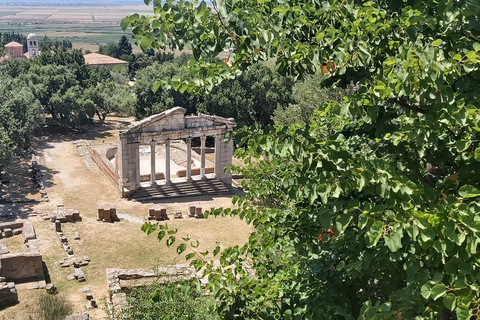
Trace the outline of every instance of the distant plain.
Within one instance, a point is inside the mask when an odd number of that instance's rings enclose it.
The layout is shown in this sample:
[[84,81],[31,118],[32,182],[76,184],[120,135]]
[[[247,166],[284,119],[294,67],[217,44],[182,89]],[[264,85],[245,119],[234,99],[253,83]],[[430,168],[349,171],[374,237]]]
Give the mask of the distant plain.
[[138,5],[130,5],[110,6],[100,5],[96,6],[92,5],[85,6],[77,5],[62,6],[56,5],[40,5],[20,6],[0,5],[0,32],[12,31],[26,35],[34,32],[40,39],[46,36],[53,39],[67,38],[73,43],[75,48],[83,48],[84,50],[97,51],[99,44],[105,44],[112,41],[117,43],[123,34],[130,38],[130,31],[124,32],[120,27],[120,23],[123,18],[129,15],[136,13],[143,15],[153,15],[153,7],[144,5],[143,1],[138,1]]

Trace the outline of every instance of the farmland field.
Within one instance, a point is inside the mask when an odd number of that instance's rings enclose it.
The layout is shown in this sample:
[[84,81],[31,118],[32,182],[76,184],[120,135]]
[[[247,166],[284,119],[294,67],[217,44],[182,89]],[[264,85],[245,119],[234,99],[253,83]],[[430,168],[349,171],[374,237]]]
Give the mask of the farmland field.
[[143,4],[140,0],[138,5],[108,6],[4,6],[0,5],[0,32],[12,31],[27,35],[34,32],[40,39],[46,36],[53,39],[58,39],[67,38],[78,48],[87,48],[93,51],[92,48],[98,48],[98,44],[105,44],[111,41],[117,42],[120,38],[124,34],[130,37],[130,31],[123,32],[120,27],[120,23],[121,19],[134,13],[138,13],[144,15],[149,15],[153,13],[153,9]]

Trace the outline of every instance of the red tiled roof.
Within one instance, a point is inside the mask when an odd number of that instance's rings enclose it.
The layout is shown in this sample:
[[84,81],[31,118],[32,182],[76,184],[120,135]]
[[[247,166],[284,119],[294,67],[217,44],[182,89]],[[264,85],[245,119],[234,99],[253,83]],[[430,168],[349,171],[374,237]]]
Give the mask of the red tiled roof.
[[23,47],[23,45],[17,42],[13,41],[5,45],[5,47]]
[[105,55],[97,53],[89,53],[91,54],[86,54],[84,55],[85,63],[91,65],[99,65],[118,64],[128,64],[128,62],[120,59],[115,58]]

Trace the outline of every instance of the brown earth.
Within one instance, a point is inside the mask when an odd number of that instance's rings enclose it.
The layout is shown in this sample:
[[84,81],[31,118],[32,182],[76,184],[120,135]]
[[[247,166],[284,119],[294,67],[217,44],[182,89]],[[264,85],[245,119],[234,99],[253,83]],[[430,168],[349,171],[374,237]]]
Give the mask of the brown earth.
[[[60,268],[59,261],[66,256],[50,221],[45,221],[38,216],[30,216],[40,242],[43,259],[48,269],[47,279],[56,285],[60,292],[65,294],[74,305],[75,312],[85,312],[86,299],[81,291],[83,287],[88,287],[92,290],[94,298],[99,302],[99,308],[88,312],[97,320],[107,318],[105,299],[107,295],[105,268],[145,268],[150,269],[160,265],[179,263],[185,263],[185,258],[176,254],[176,244],[168,249],[164,241],[160,244],[156,239],[156,233],[148,236],[139,229],[153,203],[142,203],[123,199],[110,181],[93,162],[83,146],[93,144],[116,142],[118,129],[125,126],[133,120],[122,118],[107,118],[106,123],[96,125],[85,131],[65,134],[55,133],[46,135],[37,140],[35,150],[39,164],[44,168],[46,189],[50,201],[36,204],[3,204],[2,210],[25,216],[21,210],[35,209],[45,211],[54,210],[58,204],[64,204],[65,209],[78,209],[83,220],[76,223],[62,224],[62,229],[76,256],[88,255],[92,262],[83,268],[87,281],[82,283],[66,280],[66,276],[74,272],[72,268]],[[199,250],[213,250],[218,241],[222,247],[245,243],[252,229],[241,220],[226,217],[221,218],[170,220],[167,226],[179,229],[176,238],[187,235],[201,242]],[[32,175],[28,171],[31,160],[28,156],[23,162],[19,160],[9,167],[4,176],[11,180],[4,187],[3,194],[4,198],[39,199],[39,194],[32,191]],[[20,304],[0,310],[0,319],[28,319],[42,290],[33,290],[29,284],[23,284],[18,286]],[[179,210],[186,214],[189,203],[200,202],[205,210],[214,207],[231,207],[231,196],[203,196],[199,197],[178,198],[162,202],[166,207],[168,212]],[[118,214],[125,219],[115,223],[105,223],[96,221],[97,209],[100,204],[110,204],[116,206]],[[72,240],[76,230],[80,234],[80,240]]]

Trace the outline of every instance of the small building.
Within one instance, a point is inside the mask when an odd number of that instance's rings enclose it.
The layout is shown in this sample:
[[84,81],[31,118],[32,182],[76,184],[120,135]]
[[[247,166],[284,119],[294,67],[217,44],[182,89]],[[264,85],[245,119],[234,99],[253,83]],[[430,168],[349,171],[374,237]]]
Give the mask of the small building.
[[23,45],[17,42],[13,41],[5,45],[5,54],[4,58],[6,59],[13,58],[26,58],[23,54]]
[[120,59],[115,58],[105,55],[97,53],[89,53],[91,54],[86,54],[84,55],[85,63],[89,65],[96,66],[102,66],[111,69],[116,66],[123,66],[127,68],[128,68],[128,62]]

